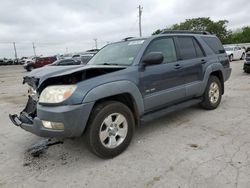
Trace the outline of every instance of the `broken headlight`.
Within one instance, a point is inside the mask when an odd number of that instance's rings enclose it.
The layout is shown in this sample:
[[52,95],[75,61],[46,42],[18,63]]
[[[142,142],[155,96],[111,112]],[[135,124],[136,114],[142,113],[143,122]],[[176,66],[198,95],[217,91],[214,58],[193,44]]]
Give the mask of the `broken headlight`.
[[57,85],[55,86],[49,86],[44,89],[41,94],[39,98],[39,102],[42,103],[59,103],[64,101],[70,97],[72,95],[76,88],[76,85]]

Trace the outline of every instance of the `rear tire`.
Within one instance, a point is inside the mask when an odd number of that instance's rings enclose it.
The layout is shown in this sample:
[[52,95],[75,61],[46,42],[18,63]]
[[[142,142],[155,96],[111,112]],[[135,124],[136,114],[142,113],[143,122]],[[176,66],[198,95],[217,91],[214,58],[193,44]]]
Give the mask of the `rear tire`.
[[245,73],[250,73],[250,68],[247,68],[245,69],[244,70]]
[[108,159],[116,156],[123,152],[129,145],[134,133],[135,124],[134,117],[131,111],[125,104],[115,101],[106,101],[95,106],[91,114],[86,133],[86,137],[89,150],[99,157]]
[[229,57],[229,61],[232,62],[233,61],[233,57],[232,53]]
[[203,95],[203,102],[201,104],[202,107],[206,109],[211,110],[216,109],[219,105],[221,101],[222,95],[222,88],[220,80],[215,76],[210,76],[209,80],[208,81],[206,89]]

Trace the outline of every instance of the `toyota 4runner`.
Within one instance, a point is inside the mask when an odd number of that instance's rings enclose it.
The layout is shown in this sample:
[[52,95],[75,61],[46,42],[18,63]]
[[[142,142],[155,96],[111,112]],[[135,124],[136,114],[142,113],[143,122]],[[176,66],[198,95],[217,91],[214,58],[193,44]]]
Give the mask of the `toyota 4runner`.
[[217,108],[224,93],[224,82],[230,78],[231,70],[228,57],[220,41],[217,37],[205,32],[167,32],[146,38],[127,38],[121,41],[107,45],[96,54],[86,66],[51,66],[45,67],[43,71],[35,70],[24,77],[23,83],[27,83],[30,87],[29,92],[29,97],[26,107],[20,114],[9,115],[10,119],[16,126],[42,137],[78,137],[84,135],[87,143],[92,152],[102,158],[111,158],[118,155],[126,149],[132,138],[135,126],[183,108],[198,104],[204,108],[211,110]]

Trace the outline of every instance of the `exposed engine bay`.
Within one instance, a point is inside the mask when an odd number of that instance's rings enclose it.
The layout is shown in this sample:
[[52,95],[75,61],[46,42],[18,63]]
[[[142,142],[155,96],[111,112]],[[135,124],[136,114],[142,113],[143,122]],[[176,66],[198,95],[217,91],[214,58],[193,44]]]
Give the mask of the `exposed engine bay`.
[[29,76],[24,77],[24,79],[23,83],[27,83],[29,85],[33,88],[37,90],[38,93],[42,93],[40,92],[46,87],[50,85],[56,85],[65,84],[63,85],[71,84],[75,84],[81,81],[95,77],[109,73],[120,70],[126,68],[124,67],[91,67],[91,68],[78,71],[68,74],[57,76],[53,76],[48,78],[41,83],[38,82],[40,82],[40,78],[33,77]]

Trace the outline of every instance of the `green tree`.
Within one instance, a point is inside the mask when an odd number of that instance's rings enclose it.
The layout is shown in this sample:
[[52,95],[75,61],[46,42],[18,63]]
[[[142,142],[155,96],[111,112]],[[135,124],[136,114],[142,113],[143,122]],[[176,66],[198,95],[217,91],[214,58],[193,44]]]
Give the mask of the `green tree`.
[[235,43],[235,44],[240,43],[250,43],[250,27],[243,27],[243,28],[236,31],[232,33],[227,37],[226,42],[226,43],[230,44]]
[[199,31],[207,31],[213,34],[217,35],[217,37],[219,37],[222,42],[225,42],[230,34],[230,30],[229,32],[226,27],[227,27],[228,21],[226,20],[220,20],[216,22],[211,20],[209,17],[201,17],[199,18],[187,19],[183,22],[179,24],[175,24],[168,28],[163,29],[159,29],[154,32],[153,35],[158,34],[166,30],[180,30]]

